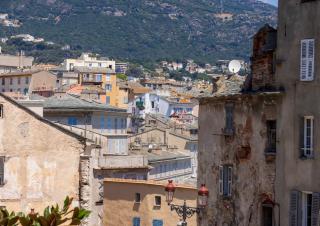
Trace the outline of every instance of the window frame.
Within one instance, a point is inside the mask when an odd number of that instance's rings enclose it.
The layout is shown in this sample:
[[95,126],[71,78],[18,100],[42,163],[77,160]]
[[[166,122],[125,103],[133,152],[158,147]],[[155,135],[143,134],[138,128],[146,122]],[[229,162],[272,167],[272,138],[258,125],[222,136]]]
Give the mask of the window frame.
[[[161,207],[162,202],[161,197],[162,196],[155,196],[154,199],[154,206],[157,207]],[[159,202],[160,203],[157,202],[158,200]]]
[[134,203],[136,204],[140,204],[141,202],[141,193],[135,193],[135,199]]
[[[303,133],[303,156],[307,158],[313,158],[314,150],[314,116],[304,116]],[[308,149],[308,138],[307,134],[308,132],[308,128],[307,123],[309,119],[310,121],[310,136],[309,138],[310,146]],[[309,152],[311,153],[308,153]]]
[[[232,165],[226,164],[224,165],[220,165],[219,168],[219,194],[225,198],[231,197],[232,195],[232,191],[233,173],[233,169]],[[225,174],[226,171],[226,176]],[[224,187],[227,186],[226,188]],[[228,192],[225,192],[226,191]]]
[[[268,120],[266,121],[267,133],[267,138],[266,153],[276,153],[277,147],[277,120]],[[274,127],[274,128],[271,127],[275,126]]]

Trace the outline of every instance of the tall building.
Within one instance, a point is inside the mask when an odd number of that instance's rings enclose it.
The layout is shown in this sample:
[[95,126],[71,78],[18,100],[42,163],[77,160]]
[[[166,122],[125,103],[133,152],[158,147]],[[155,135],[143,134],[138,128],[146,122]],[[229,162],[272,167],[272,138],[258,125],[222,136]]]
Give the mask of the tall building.
[[76,59],[65,59],[63,63],[62,62],[62,67],[64,70],[71,71],[75,68],[73,67],[91,67],[108,68],[113,70],[114,72],[115,70],[115,61],[111,60],[101,59],[103,58],[99,59],[97,57],[92,54],[88,53],[82,53],[80,57]]
[[278,113],[278,148],[277,159],[276,192],[276,202],[280,206],[279,215],[280,225],[303,226],[319,225],[319,209],[320,175],[319,171],[320,167],[320,142],[315,138],[319,137],[320,129],[320,111],[318,104],[320,93],[320,54],[319,50],[320,44],[320,24],[316,22],[320,20],[320,2],[309,0],[279,0],[279,8],[278,37],[277,58],[276,79],[278,83],[285,91],[283,98],[281,107]]
[[[319,34],[320,26],[318,22],[320,15],[320,1],[308,0],[279,0],[279,19],[277,35],[276,52],[274,42],[275,30],[267,27],[263,28],[266,33],[255,36],[252,61],[252,75],[236,90],[225,89],[218,97],[216,92],[212,97],[202,98],[200,102],[199,163],[199,180],[207,183],[210,191],[209,207],[206,212],[199,220],[201,225],[272,225],[307,226],[319,225],[320,189],[320,178],[319,169],[320,165],[319,150],[320,144],[316,139],[320,127],[319,123],[320,113],[317,103],[320,94],[319,83]],[[236,86],[234,82],[231,88]]]

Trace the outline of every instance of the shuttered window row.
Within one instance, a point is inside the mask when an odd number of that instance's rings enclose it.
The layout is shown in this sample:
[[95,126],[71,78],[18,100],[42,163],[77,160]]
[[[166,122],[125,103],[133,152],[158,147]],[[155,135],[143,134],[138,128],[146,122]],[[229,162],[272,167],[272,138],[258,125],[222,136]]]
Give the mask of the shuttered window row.
[[313,39],[305,39],[301,41],[301,50],[300,69],[300,80],[303,81],[312,81],[314,78],[314,66],[315,46],[315,40]]

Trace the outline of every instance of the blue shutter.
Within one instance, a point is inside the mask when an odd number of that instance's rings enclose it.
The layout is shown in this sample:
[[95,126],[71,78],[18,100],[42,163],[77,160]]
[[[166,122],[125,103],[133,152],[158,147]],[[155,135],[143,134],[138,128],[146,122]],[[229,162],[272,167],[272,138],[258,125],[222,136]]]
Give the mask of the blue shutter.
[[152,226],[163,226],[163,221],[161,220],[153,220],[153,222]]
[[140,226],[140,218],[138,217],[134,217],[133,220],[133,226]]

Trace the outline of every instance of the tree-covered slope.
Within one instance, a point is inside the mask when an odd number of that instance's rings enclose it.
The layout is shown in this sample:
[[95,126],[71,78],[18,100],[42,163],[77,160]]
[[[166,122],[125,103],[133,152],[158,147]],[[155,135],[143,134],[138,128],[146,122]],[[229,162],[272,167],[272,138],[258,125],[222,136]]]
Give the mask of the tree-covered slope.
[[218,59],[243,58],[248,58],[251,49],[250,38],[256,32],[258,28],[266,23],[276,25],[276,8],[255,0],[223,0],[223,6],[220,0],[8,0],[0,2],[0,12],[9,13],[10,17],[18,19],[24,24],[19,28],[0,27],[0,37],[23,33],[27,33],[62,45],[69,44],[73,49],[96,52],[115,58],[144,61],[155,61],[163,59],[183,59],[190,58],[200,61],[213,62]]

